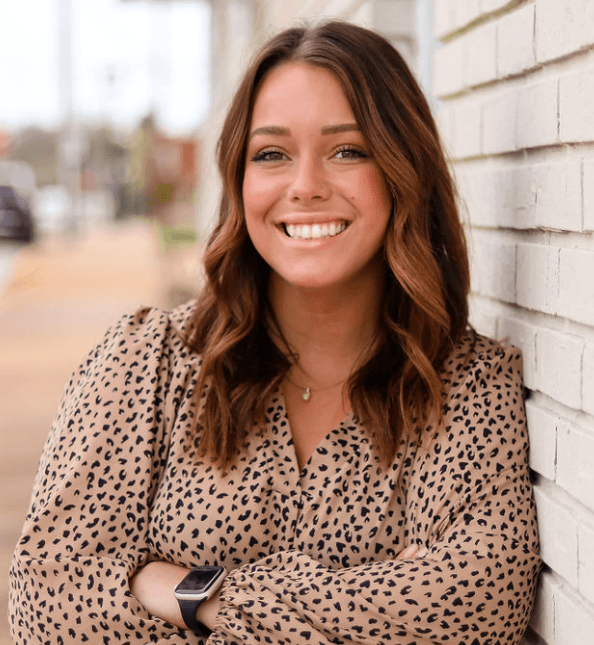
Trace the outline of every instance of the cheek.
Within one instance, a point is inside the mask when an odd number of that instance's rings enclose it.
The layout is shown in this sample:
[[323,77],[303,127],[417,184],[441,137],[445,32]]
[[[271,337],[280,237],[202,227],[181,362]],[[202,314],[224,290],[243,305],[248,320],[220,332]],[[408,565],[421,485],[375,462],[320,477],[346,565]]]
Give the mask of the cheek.
[[350,198],[354,201],[360,201],[367,208],[373,210],[375,215],[382,216],[389,216],[392,209],[393,200],[387,183],[382,172],[376,168],[369,168],[366,172],[362,173],[357,188],[357,192]]
[[252,217],[256,218],[263,215],[270,206],[274,200],[274,194],[271,189],[270,182],[265,181],[251,175],[246,174],[243,185],[242,194],[246,217]]

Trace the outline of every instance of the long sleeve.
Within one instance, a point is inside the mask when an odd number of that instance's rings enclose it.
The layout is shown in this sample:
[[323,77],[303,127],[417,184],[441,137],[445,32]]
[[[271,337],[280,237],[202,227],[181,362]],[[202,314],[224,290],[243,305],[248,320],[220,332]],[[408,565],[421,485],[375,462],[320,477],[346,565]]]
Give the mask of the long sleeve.
[[42,456],[27,519],[11,565],[9,609],[13,639],[20,645],[39,643],[187,643],[187,634],[150,616],[129,591],[129,578],[148,558],[147,532],[150,504],[169,450],[165,429],[174,413],[164,402],[172,378],[168,345],[169,322],[166,314],[155,310],[144,310],[123,319],[114,327],[74,374],[66,390]]
[[222,610],[211,643],[343,643],[429,645],[445,642],[472,645],[491,645],[520,642],[529,618],[540,561],[534,507],[527,463],[527,436],[524,419],[520,356],[513,349],[475,360],[467,369],[464,383],[453,382],[442,426],[416,457],[413,475],[408,486],[407,519],[409,541],[426,545],[430,551],[423,560],[383,560],[337,570],[322,563],[315,557],[296,550],[276,554],[236,569],[224,585]]

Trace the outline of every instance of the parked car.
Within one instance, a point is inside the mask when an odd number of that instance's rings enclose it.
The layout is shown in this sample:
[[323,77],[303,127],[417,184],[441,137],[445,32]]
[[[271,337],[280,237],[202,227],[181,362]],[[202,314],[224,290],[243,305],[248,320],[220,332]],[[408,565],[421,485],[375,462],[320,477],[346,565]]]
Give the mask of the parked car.
[[31,210],[27,201],[18,195],[13,186],[5,185],[0,185],[0,240],[23,242],[27,243],[32,242],[35,236],[34,227],[34,223]]

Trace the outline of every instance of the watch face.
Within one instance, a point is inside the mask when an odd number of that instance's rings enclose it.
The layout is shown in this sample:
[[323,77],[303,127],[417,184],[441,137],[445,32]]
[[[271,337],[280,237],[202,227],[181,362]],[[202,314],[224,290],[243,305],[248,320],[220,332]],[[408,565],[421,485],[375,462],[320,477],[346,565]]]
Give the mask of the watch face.
[[219,581],[224,574],[225,570],[221,567],[215,566],[204,566],[194,568],[177,586],[175,590],[176,595],[190,597],[195,597],[203,594],[207,594],[210,589]]

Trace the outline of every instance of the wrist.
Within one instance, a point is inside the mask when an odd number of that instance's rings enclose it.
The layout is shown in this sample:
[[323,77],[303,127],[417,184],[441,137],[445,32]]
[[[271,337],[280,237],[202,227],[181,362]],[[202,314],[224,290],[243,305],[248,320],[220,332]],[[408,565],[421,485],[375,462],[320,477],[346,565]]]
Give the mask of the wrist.
[[218,566],[198,566],[191,570],[175,588],[174,595],[178,602],[180,611],[186,627],[198,633],[204,633],[214,627],[219,605],[218,593],[226,574],[225,568]]

